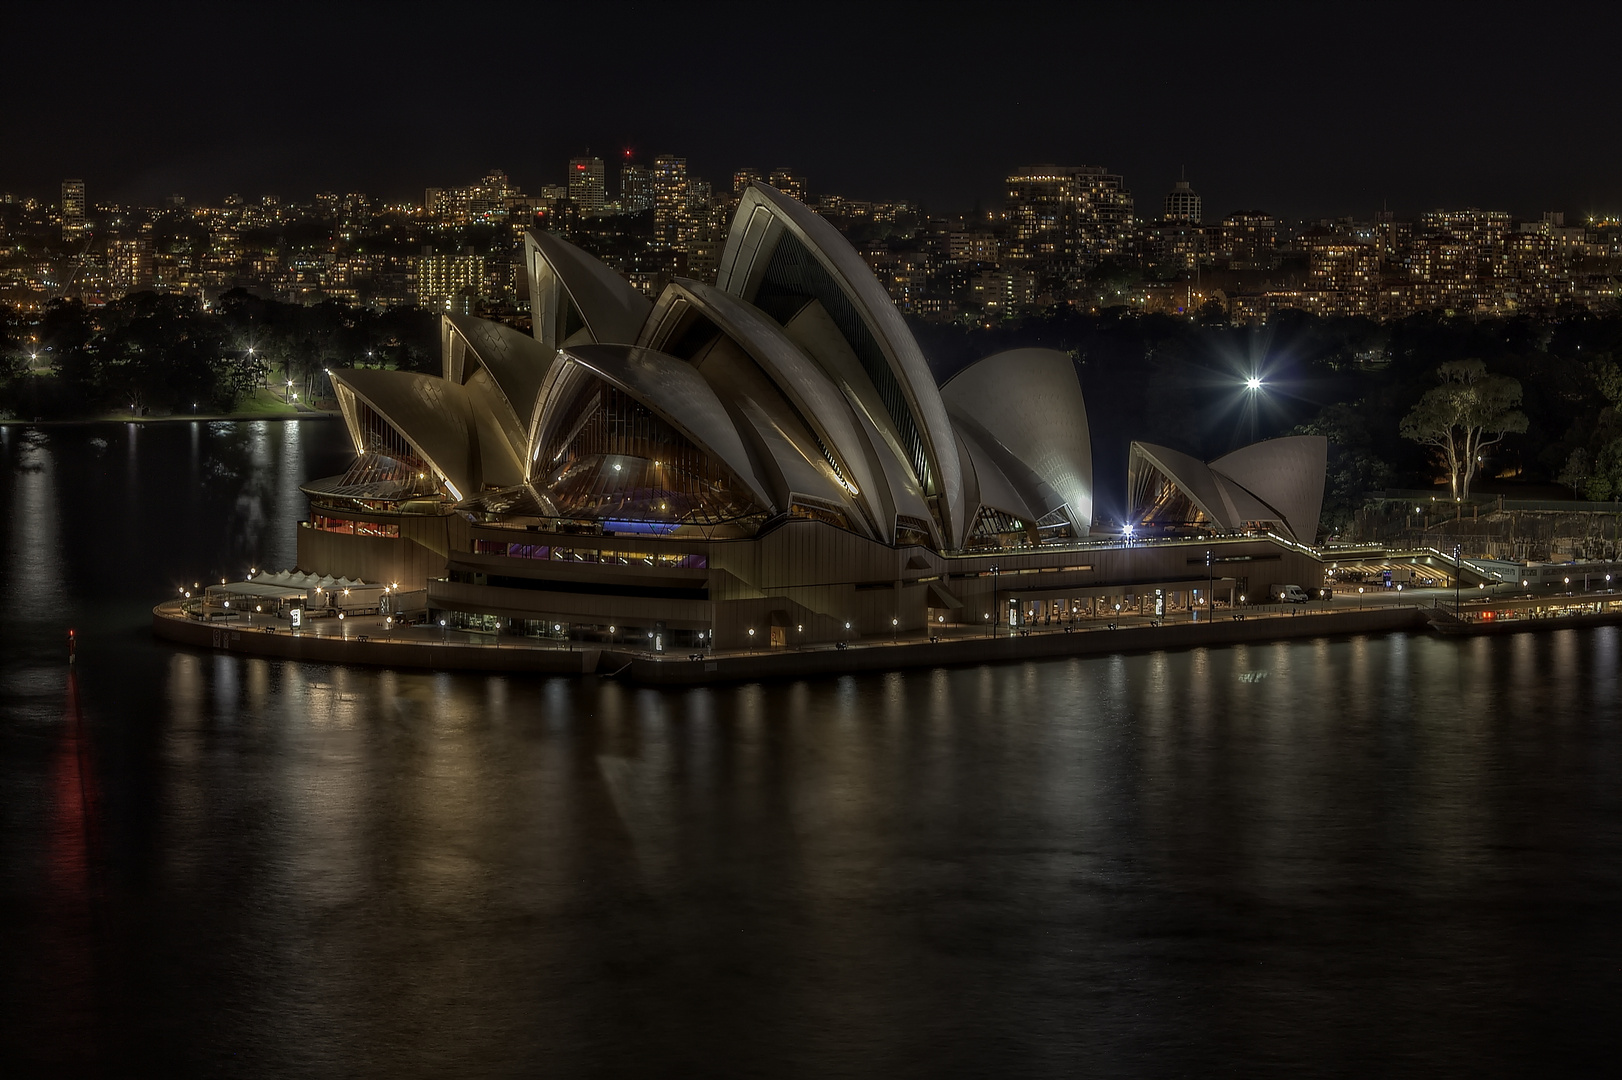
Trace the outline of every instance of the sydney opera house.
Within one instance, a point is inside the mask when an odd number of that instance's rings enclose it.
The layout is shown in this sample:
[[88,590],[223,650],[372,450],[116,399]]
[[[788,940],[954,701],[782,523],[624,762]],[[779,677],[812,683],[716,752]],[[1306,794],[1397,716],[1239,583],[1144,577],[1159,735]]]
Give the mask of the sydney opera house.
[[1081,385],[1067,354],[1027,348],[985,357],[940,385],[880,282],[834,227],[793,199],[758,183],[743,193],[713,285],[677,278],[653,301],[587,253],[546,232],[525,239],[533,333],[472,317],[444,316],[442,375],[356,368],[330,374],[357,455],[345,474],[305,484],[312,512],[298,539],[301,568],[421,590],[419,607],[457,627],[674,649],[794,646],[950,628],[1050,624],[1125,606],[1194,610],[1276,582],[1316,582],[1321,571],[1311,553],[1325,473],[1322,439],[1273,440],[1206,465],[1164,448],[1133,444],[1134,515],[1156,541],[1093,537],[1092,449]]

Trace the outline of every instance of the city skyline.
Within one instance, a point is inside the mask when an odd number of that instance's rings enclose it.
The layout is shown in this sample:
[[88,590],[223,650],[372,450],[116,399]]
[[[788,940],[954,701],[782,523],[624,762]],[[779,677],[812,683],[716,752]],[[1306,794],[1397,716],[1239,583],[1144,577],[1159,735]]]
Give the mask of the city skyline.
[[[290,199],[327,187],[405,198],[447,175],[480,175],[498,162],[526,184],[558,182],[555,164],[586,152],[609,159],[631,146],[645,162],[665,152],[685,153],[695,174],[720,178],[742,167],[794,163],[821,189],[962,209],[999,198],[1003,171],[1013,162],[1105,161],[1139,190],[1169,187],[1186,169],[1214,213],[1259,207],[1284,217],[1361,215],[1384,206],[1406,215],[1441,206],[1494,206],[1525,218],[1552,210],[1580,216],[1621,210],[1622,151],[1595,135],[1594,106],[1605,99],[1604,70],[1582,57],[1573,35],[1602,40],[1617,18],[1603,8],[1547,7],[1533,33],[1494,7],[1472,6],[1469,18],[1381,5],[1357,15],[1250,4],[1219,13],[1180,7],[1161,20],[1035,5],[897,5],[876,10],[836,4],[800,19],[750,17],[742,5],[716,4],[679,12],[635,4],[621,10],[610,49],[590,12],[546,8],[543,20],[488,6],[461,15],[473,44],[453,56],[426,55],[423,9],[386,21],[361,12],[321,12],[322,35],[305,35],[297,8],[270,20],[198,7],[172,7],[173,17],[98,16],[78,34],[71,78],[50,55],[20,53],[1,76],[11,97],[30,106],[6,111],[0,188],[41,197],[72,175],[113,202],[150,202],[176,191],[213,199],[231,190],[277,192]],[[580,92],[538,130],[522,122],[525,75],[538,70]],[[153,86],[152,55],[187,58],[171,75],[187,104],[111,109],[133,86]],[[1513,59],[1510,70],[1484,83],[1480,57]],[[496,72],[477,85],[464,77],[493,63]],[[40,16],[25,11],[16,21],[20,38]]]
[[1610,312],[1621,294],[1622,223],[1613,218],[1568,221],[1558,210],[1527,217],[1488,207],[1440,208],[1405,217],[1385,210],[1368,216],[1293,221],[1262,209],[1205,215],[1203,194],[1184,178],[1156,199],[1104,165],[1019,165],[1004,176],[1005,201],[994,209],[940,215],[909,201],[877,202],[821,191],[798,170],[743,168],[718,184],[692,173],[684,156],[659,155],[650,162],[576,155],[566,162],[567,183],[524,188],[499,168],[468,185],[425,187],[421,199],[386,204],[363,192],[319,192],[307,203],[228,195],[213,206],[172,195],[153,208],[100,204],[81,178],[63,179],[55,204],[0,192],[0,300],[35,312],[54,297],[78,296],[94,306],[147,288],[212,302],[235,287],[302,304],[336,300],[382,309],[410,303],[438,312],[498,312],[521,323],[529,317],[517,255],[531,229],[573,239],[650,298],[678,277],[714,282],[726,221],[750,185],[763,182],[813,209],[851,239],[901,312],[927,320],[985,325],[1066,307],[1096,313],[1112,307],[1257,323],[1282,310],[1388,319],[1422,311],[1483,315],[1554,312],[1565,305]]
[[[1436,211],[1485,210],[1528,221],[1556,213],[1576,222],[1610,225],[1622,220],[1622,211],[1561,209],[1556,198],[1526,200],[1534,209],[1523,212],[1502,202],[1454,199],[1402,209],[1385,202],[1338,212],[1304,203],[1301,212],[1281,212],[1261,199],[1221,201],[1209,193],[1228,189],[1184,165],[1167,178],[1134,176],[1107,160],[1082,155],[1056,159],[1027,156],[998,163],[996,188],[966,204],[935,204],[903,189],[880,197],[872,191],[881,185],[855,177],[850,190],[830,187],[800,161],[784,160],[764,168],[761,161],[746,161],[731,170],[709,170],[695,166],[679,146],[652,155],[630,146],[601,153],[588,145],[560,160],[518,173],[500,159],[454,175],[432,174],[426,183],[408,188],[394,182],[375,187],[348,187],[313,176],[302,188],[286,192],[251,182],[229,190],[168,190],[138,198],[121,198],[131,185],[115,181],[104,187],[63,170],[38,189],[0,184],[0,202],[61,210],[65,199],[78,209],[73,218],[108,210],[217,209],[246,204],[287,207],[318,207],[324,200],[364,197],[375,210],[432,211],[437,193],[467,189],[494,175],[506,180],[514,192],[559,194],[577,203],[584,214],[618,215],[651,209],[652,175],[657,161],[680,162],[684,176],[721,195],[736,188],[740,176],[772,183],[810,203],[831,196],[840,202],[853,199],[876,205],[906,205],[930,215],[964,217],[1006,210],[1013,203],[1008,186],[1015,172],[1034,169],[1090,169],[1114,177],[1134,205],[1133,218],[1137,223],[1176,220],[1209,225],[1237,215],[1264,213],[1278,221],[1299,223],[1370,220],[1386,217],[1413,221]],[[623,195],[627,171],[635,176],[628,183],[647,187],[649,201],[632,204]],[[596,176],[587,179],[572,172],[587,162],[595,162]],[[64,186],[76,185],[76,202]]]

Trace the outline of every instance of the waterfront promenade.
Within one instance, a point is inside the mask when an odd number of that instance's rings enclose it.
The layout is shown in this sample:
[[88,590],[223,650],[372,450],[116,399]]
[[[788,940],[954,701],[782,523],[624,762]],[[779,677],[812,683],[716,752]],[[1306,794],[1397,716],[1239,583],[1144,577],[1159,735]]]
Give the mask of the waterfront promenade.
[[262,615],[207,621],[185,615],[181,601],[168,601],[152,609],[155,636],[187,645],[253,655],[334,663],[354,663],[428,669],[618,675],[643,683],[689,684],[999,662],[1425,628],[1431,608],[1421,603],[1371,602],[1338,602],[1306,608],[1284,605],[1221,612],[1213,622],[1125,617],[1110,622],[1082,620],[1066,626],[1039,626],[1011,634],[1005,625],[996,636],[969,628],[943,627],[931,637],[916,634],[852,641],[845,647],[824,645],[723,652],[657,654],[623,644],[558,641],[469,632],[435,626],[392,626],[379,616],[316,619],[294,631],[285,620]]
[[656,654],[629,644],[540,639],[464,631],[435,625],[400,625],[375,615],[312,619],[294,631],[286,619],[259,614],[205,621],[185,613],[183,601],[167,601],[152,609],[155,636],[187,645],[246,654],[333,663],[353,663],[423,669],[614,675],[652,684],[692,684],[948,666],[1436,628],[1445,633],[1514,632],[1622,621],[1622,596],[1612,592],[1531,597],[1464,594],[1455,619],[1452,589],[1400,591],[1381,591],[1304,605],[1261,605],[1219,610],[1214,621],[1191,621],[1186,612],[1163,619],[1126,615],[1110,620],[1081,620],[1014,631],[1003,625],[996,634],[970,627],[942,627],[929,635],[909,634],[811,646]]

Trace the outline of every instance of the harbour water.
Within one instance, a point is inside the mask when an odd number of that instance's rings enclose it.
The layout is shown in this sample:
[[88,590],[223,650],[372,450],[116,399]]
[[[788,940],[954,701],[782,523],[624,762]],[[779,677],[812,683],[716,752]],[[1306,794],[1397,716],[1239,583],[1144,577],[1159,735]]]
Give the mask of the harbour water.
[[[264,422],[0,429],[0,1073],[241,1076],[746,1075],[1367,1075],[1571,1073],[1615,1058],[1622,991],[1622,636],[1616,627],[1456,640],[1406,634],[671,691],[587,679],[441,674],[287,663],[177,648],[150,639],[149,606],[182,584],[293,564],[300,480],[340,471],[347,452],[341,424]],[[77,664],[65,664],[68,629],[81,639]]]

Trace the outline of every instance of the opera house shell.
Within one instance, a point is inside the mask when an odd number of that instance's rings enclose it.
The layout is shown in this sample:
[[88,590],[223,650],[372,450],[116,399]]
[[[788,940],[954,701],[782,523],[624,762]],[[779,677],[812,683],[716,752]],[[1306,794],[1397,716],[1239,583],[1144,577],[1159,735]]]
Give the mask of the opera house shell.
[[1133,441],[1129,453],[1128,480],[1136,529],[1145,532],[1191,528],[1232,533],[1269,530],[1310,546],[1315,540],[1321,514],[1329,441],[1323,436],[1307,435],[1278,438],[1248,445],[1207,464],[1164,446]]
[[1022,565],[1051,564],[1053,584],[1081,584],[1098,570],[1060,553],[1085,542],[1093,516],[1091,449],[1081,386],[1069,355],[1024,348],[980,359],[940,387],[891,299],[861,258],[830,223],[777,190],[756,183],[741,198],[713,285],[677,277],[652,301],[591,255],[547,232],[525,236],[533,333],[472,317],[444,316],[442,375],[363,369],[330,373],[357,456],[345,474],[306,484],[312,517],[300,534],[300,566],[422,589],[425,609],[464,627],[603,641],[647,639],[665,648],[808,644],[992,618],[979,596]]

